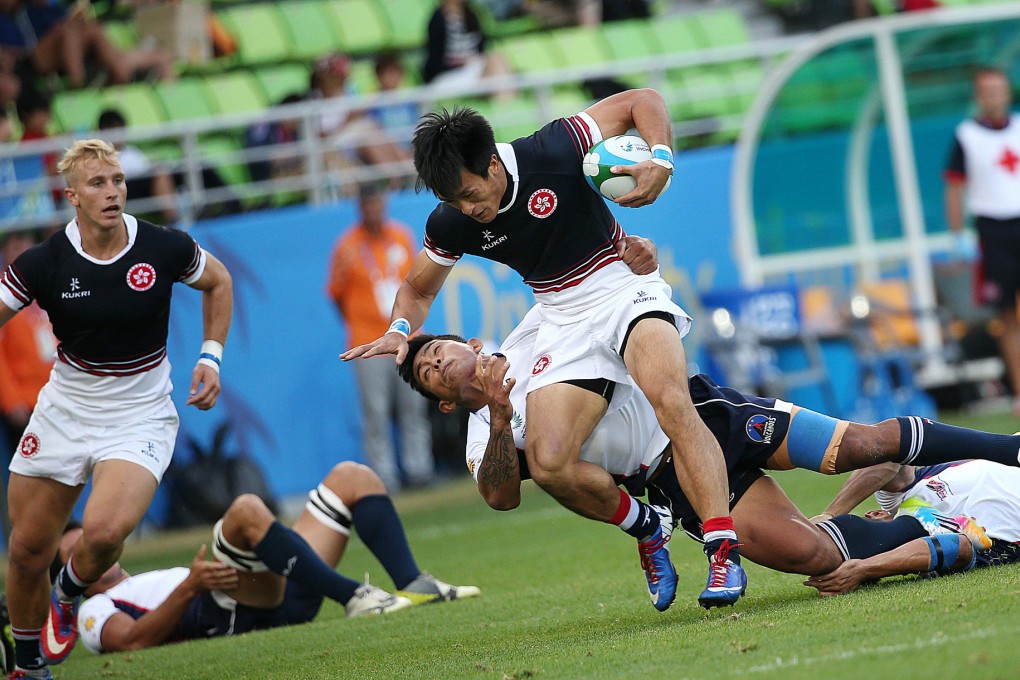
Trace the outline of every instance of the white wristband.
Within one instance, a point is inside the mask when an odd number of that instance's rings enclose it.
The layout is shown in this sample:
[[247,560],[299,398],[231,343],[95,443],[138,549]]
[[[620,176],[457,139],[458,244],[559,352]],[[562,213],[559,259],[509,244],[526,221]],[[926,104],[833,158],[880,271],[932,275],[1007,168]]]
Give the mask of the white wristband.
[[669,146],[662,144],[656,144],[651,147],[652,157],[652,162],[671,171],[674,169],[673,155],[672,150]]
[[405,339],[410,335],[410,325],[408,320],[404,318],[396,318],[391,324],[387,332],[388,333],[394,332],[402,335]]
[[197,363],[212,367],[218,374],[220,371],[220,365],[222,360],[223,350],[223,345],[219,341],[213,340],[205,340],[202,344],[200,353],[200,357]]

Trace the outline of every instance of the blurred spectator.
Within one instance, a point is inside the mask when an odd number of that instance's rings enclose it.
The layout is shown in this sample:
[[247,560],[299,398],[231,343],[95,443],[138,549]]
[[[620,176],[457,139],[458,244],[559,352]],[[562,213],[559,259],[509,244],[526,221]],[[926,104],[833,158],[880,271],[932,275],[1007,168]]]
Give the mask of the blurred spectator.
[[[555,28],[571,26],[598,26],[603,20],[603,3],[599,0],[525,0],[525,11],[539,19],[546,28]],[[626,5],[628,0],[622,0],[613,5]]]
[[[370,342],[385,333],[390,323],[390,313],[397,289],[409,270],[415,253],[413,236],[407,226],[386,217],[386,195],[375,185],[363,185],[359,195],[360,220],[341,235],[334,249],[327,289],[347,324],[349,332],[348,347]],[[385,356],[350,363],[356,374],[361,401],[363,424],[363,447],[369,464],[381,478],[390,492],[401,489],[401,479],[391,435],[394,413],[400,433],[401,466],[408,486],[418,486],[430,483],[435,472],[431,449],[431,427],[427,414],[427,399],[403,385],[391,357]]]
[[945,198],[946,220],[951,232],[962,238],[964,234],[963,194],[966,187],[968,213],[973,215],[981,246],[981,260],[975,293],[980,302],[997,310],[1003,329],[999,338],[1000,350],[1014,398],[1013,413],[1020,417],[1020,325],[1017,308],[1020,297],[1020,115],[1011,113],[1012,90],[1007,74],[1000,69],[986,68],[976,72],[973,81],[976,116],[957,125],[950,155],[945,170]]
[[[16,111],[23,130],[21,140],[25,142],[45,139],[51,136],[49,130],[52,119],[52,108],[50,96],[36,89],[25,87],[16,103]],[[59,206],[64,202],[63,185],[55,179],[59,176],[56,167],[58,159],[57,151],[51,151],[41,155],[40,159],[44,174],[53,179],[51,194],[54,206]]]
[[[129,199],[156,199],[158,207],[141,212],[145,214],[153,213],[159,223],[167,224],[176,223],[179,217],[176,204],[176,192],[172,175],[164,169],[156,167],[139,147],[120,141],[113,143],[119,154],[120,164],[126,178],[125,182]],[[114,109],[106,109],[99,115],[97,126],[100,131],[122,129],[126,127],[126,122],[122,114]]]
[[[411,135],[420,115],[418,104],[412,101],[400,103],[381,105],[370,108],[369,114],[383,130],[409,150],[409,146]],[[398,53],[386,50],[378,55],[375,62],[375,72],[381,93],[393,92],[406,87],[406,71]]]
[[[173,172],[152,162],[142,150],[132,145],[120,142],[114,145],[118,151],[122,168],[125,174],[128,200],[135,198],[153,198],[158,200],[158,207],[144,211],[159,221],[169,224],[176,222],[179,216],[177,206],[177,190],[187,185],[184,171]],[[229,198],[220,198],[206,206],[200,212],[199,217],[211,217],[239,212],[243,209],[238,199],[231,194]],[[127,127],[125,118],[118,109],[108,108],[100,114],[97,124],[99,130],[122,129]],[[228,185],[215,168],[203,166],[200,171],[203,190],[224,190]]]
[[80,88],[86,85],[89,56],[99,68],[107,72],[112,83],[128,83],[139,73],[148,72],[160,79],[169,79],[175,77],[171,57],[164,51],[156,49],[141,49],[121,51],[110,42],[99,23],[90,16],[89,3],[85,1],[76,2],[70,9],[41,0],[0,0],[0,45],[28,63],[34,72],[42,76],[65,75],[71,88]]
[[[334,153],[327,154],[327,166],[332,170],[350,169],[352,160],[372,166],[383,164],[404,164],[408,173],[411,169],[409,152],[395,143],[365,111],[340,108],[334,108],[323,113],[319,119],[320,135],[332,145]],[[348,83],[350,59],[344,54],[331,54],[319,59],[314,64],[310,82],[311,88],[309,98],[339,101],[355,93]],[[399,182],[395,181],[393,186],[398,186]]]
[[[260,122],[249,127],[245,133],[245,147],[249,149],[267,146],[272,147],[296,142],[300,137],[300,118],[289,118],[272,122]],[[269,158],[253,160],[248,163],[249,176],[252,182],[259,182],[300,175],[303,170],[303,161],[299,151],[281,151]],[[285,105],[298,103],[305,100],[302,95],[295,93],[283,98],[277,105]]]
[[476,83],[483,77],[506,75],[510,71],[500,55],[486,53],[486,40],[477,15],[464,0],[442,0],[428,22],[427,33],[426,57],[423,68],[423,81],[437,87],[465,88]]
[[16,70],[17,60],[12,52],[0,46],[0,109],[4,109],[16,100],[20,94],[22,85],[20,76]]
[[[34,302],[0,329],[0,414],[3,418],[9,440],[0,443],[4,447],[3,456],[6,461],[16,448],[33,409],[39,392],[48,379],[55,358],[56,340],[46,313]],[[10,232],[0,237],[0,266],[5,266],[36,243],[32,232]]]
[[619,21],[638,18],[643,19],[651,18],[651,8],[648,0],[602,0],[602,22]]

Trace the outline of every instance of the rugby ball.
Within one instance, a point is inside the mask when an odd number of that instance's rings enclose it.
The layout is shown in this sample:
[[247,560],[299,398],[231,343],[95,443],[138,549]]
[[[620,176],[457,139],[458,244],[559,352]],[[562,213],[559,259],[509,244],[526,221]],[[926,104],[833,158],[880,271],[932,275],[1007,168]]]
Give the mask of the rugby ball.
[[[615,174],[611,172],[611,167],[632,165],[648,160],[652,157],[651,149],[645,140],[635,135],[620,135],[605,139],[593,146],[585,156],[582,162],[583,173],[589,185],[599,194],[614,201],[618,198],[634,190],[636,182],[632,176],[625,174]],[[671,185],[671,175],[667,180],[660,195]]]

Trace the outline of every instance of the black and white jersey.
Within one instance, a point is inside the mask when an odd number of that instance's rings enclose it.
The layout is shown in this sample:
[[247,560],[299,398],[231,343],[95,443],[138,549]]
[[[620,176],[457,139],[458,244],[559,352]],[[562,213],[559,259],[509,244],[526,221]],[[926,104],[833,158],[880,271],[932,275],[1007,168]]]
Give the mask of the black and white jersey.
[[124,215],[129,238],[126,248],[110,260],[98,260],[84,252],[77,223],[73,221],[61,231],[22,254],[0,275],[0,300],[16,311],[35,300],[47,312],[58,340],[57,359],[50,382],[59,395],[48,389],[50,400],[71,399],[63,405],[78,411],[85,404],[93,408],[110,408],[110,401],[146,402],[171,392],[166,352],[172,285],[177,282],[193,283],[201,277],[205,266],[205,253],[190,236],[178,230],[162,227]]
[[969,119],[959,124],[956,129],[952,149],[944,171],[947,181],[967,183],[967,207],[972,215],[1002,220],[1020,217],[1020,115],[1012,114],[1004,127],[996,128],[977,120]]
[[618,287],[612,282],[603,290],[592,282],[631,274],[615,251],[615,244],[625,235],[602,198],[593,191],[584,178],[581,163],[589,148],[602,139],[601,131],[589,114],[583,113],[553,121],[532,135],[507,144],[496,145],[508,178],[507,189],[496,218],[485,225],[444,203],[436,207],[426,223],[424,246],[429,257],[439,265],[452,266],[465,253],[507,264],[520,274],[542,304],[583,309],[585,300],[598,300]]

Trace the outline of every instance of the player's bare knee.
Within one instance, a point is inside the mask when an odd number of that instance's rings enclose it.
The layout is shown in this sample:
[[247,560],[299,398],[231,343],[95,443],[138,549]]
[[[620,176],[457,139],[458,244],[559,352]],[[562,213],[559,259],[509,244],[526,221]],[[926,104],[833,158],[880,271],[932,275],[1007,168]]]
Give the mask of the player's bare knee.
[[334,466],[324,480],[322,484],[349,506],[353,506],[362,496],[386,494],[387,490],[380,477],[372,469],[365,465],[351,461],[344,461]]
[[9,539],[8,560],[9,570],[15,570],[25,573],[33,573],[46,571],[50,565],[59,543],[51,541],[39,540],[26,536],[14,529]]
[[532,478],[535,483],[544,489],[561,485],[569,476],[569,465],[571,461],[576,460],[577,456],[561,454],[561,448],[536,446],[527,450],[528,467]]
[[275,519],[275,517],[260,497],[251,493],[245,493],[235,498],[228,509],[223,518],[223,531],[229,540],[240,542],[246,541],[254,543],[262,536]]

